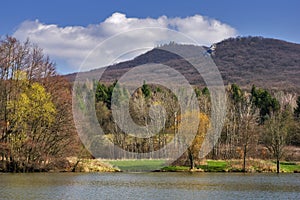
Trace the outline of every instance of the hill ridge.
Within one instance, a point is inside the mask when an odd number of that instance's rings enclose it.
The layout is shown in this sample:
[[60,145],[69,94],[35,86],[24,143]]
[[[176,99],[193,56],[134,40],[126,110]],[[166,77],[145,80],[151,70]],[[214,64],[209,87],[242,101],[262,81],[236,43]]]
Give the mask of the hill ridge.
[[[277,39],[258,37],[252,37],[244,37],[230,38],[214,44],[215,49],[206,52],[209,53],[219,69],[225,84],[236,83],[244,87],[250,87],[252,84],[269,89],[291,90],[300,93],[300,44],[292,43]],[[200,85],[204,84],[202,77],[191,68],[188,63],[178,56],[169,52],[163,51],[158,47],[140,55],[131,60],[112,65],[105,68],[95,69],[88,72],[83,72],[86,76],[98,70],[104,71],[101,81],[106,82],[111,82],[116,80],[133,67],[148,63],[161,63],[172,66],[184,74],[191,84]],[[65,75],[69,80],[74,81],[76,73]],[[191,50],[196,50],[197,46],[191,45]],[[210,47],[202,47],[207,51]],[[178,44],[169,44],[179,46]]]

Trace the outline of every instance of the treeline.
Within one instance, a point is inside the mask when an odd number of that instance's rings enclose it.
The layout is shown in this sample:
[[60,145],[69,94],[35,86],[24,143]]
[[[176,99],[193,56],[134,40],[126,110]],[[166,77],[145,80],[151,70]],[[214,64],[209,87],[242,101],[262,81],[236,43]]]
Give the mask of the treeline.
[[56,73],[55,65],[49,58],[44,55],[42,50],[28,41],[22,43],[10,36],[0,40],[0,170],[8,172],[21,172],[44,171],[56,168],[64,168],[66,164],[65,157],[76,154],[80,145],[74,128],[71,107],[71,89],[70,84]]
[[[300,128],[299,124],[300,120],[300,98],[293,94],[285,93],[280,91],[271,93],[264,89],[253,86],[251,90],[244,90],[235,84],[231,84],[226,88],[227,102],[227,114],[221,136],[211,152],[207,157],[213,159],[243,159],[245,168],[247,158],[274,159],[278,162],[282,159],[299,159],[299,156],[293,155],[286,150],[288,146],[300,146]],[[180,113],[180,107],[177,99],[172,92],[162,86],[154,85],[149,85],[145,83],[130,96],[130,115],[135,123],[143,126],[147,126],[155,116],[149,112],[152,105],[161,105],[166,110],[165,126],[152,137],[148,138],[135,138],[126,134],[118,125],[112,115],[111,101],[114,88],[118,90],[118,84],[106,85],[96,81],[93,83],[89,83],[91,91],[96,91],[95,97],[96,101],[95,106],[99,123],[110,141],[119,146],[128,152],[145,153],[157,150],[163,147],[174,138],[178,129],[181,125],[180,119],[189,113]],[[210,94],[208,88],[195,87],[195,91],[200,109],[199,117],[201,122],[198,128],[198,132],[194,141],[186,152],[174,164],[193,165],[201,160],[197,159],[205,134],[209,128],[211,107]],[[126,156],[110,150],[108,157],[119,158]],[[129,95],[128,91],[123,89],[119,94],[118,98]],[[122,113],[118,113],[118,117],[122,118]],[[82,89],[88,88],[84,83]],[[188,133],[190,127],[185,127]],[[190,124],[190,126],[198,126],[195,124]],[[151,158],[151,152],[148,157]]]
[[300,97],[297,98],[295,94],[286,94],[282,92],[277,92],[272,95],[267,91],[261,88],[252,87],[251,91],[243,91],[240,87],[234,84],[227,89],[228,99],[228,107],[226,120],[219,143],[216,145],[211,154],[211,158],[220,158],[224,159],[243,158],[244,162],[244,171],[247,157],[266,159],[276,158],[277,164],[277,170],[279,173],[279,159],[299,159],[299,157],[293,157],[293,155],[288,155],[286,149],[288,145],[300,146],[300,137],[298,110],[300,106]]

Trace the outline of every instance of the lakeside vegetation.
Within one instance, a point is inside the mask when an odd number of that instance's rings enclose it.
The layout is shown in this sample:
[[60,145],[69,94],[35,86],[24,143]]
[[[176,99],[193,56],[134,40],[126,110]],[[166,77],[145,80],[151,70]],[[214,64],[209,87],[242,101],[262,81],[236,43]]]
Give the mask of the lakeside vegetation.
[[[276,162],[269,160],[249,160],[248,162],[248,166],[246,166],[246,170],[243,169],[243,160],[227,160],[229,161],[221,160],[206,160],[207,163],[196,166],[194,170],[191,170],[193,171],[204,172],[252,172],[250,173],[257,172],[259,173],[264,172],[276,172]],[[298,162],[281,162],[280,165],[280,172],[283,173],[300,173],[300,163]],[[190,169],[189,166],[169,166],[161,168],[161,171],[166,172],[191,171]]]
[[134,171],[132,172],[146,171],[144,172],[151,171],[160,170],[166,163],[166,161],[161,159],[146,159],[136,160],[132,160],[128,159],[130,160],[103,160],[104,162],[109,163],[115,167],[116,167],[122,171]]
[[[169,89],[159,85],[145,83],[132,94],[127,90],[121,89],[117,83],[83,82],[77,86],[74,92],[78,101],[78,106],[84,115],[90,115],[92,107],[96,109],[97,120],[104,132],[105,139],[120,148],[131,154],[127,154],[114,147],[107,149],[103,147],[104,143],[97,138],[91,141],[91,146],[85,147],[81,144],[73,122],[72,109],[72,84],[57,74],[54,63],[44,54],[42,50],[28,41],[22,43],[11,37],[7,37],[0,42],[0,171],[5,172],[73,171],[116,171],[110,166],[102,165],[100,160],[88,160],[93,157],[86,148],[96,148],[104,158],[117,159],[108,162],[124,171],[134,169],[147,171],[154,167],[159,170],[164,164],[163,158],[167,157],[167,152],[163,152],[159,155],[152,153],[164,147],[177,136],[180,128],[187,137],[195,127],[198,131],[188,147],[184,139],[175,141],[175,149],[183,145],[187,147],[185,153],[161,171],[225,171],[262,172],[266,171],[275,172],[297,172],[299,168],[300,152],[296,151],[300,146],[300,94],[290,93],[282,91],[270,91],[253,85],[251,89],[243,88],[236,84],[229,84],[226,88],[226,95],[227,113],[220,139],[215,143],[213,149],[206,157],[207,161],[198,158],[199,151],[207,131],[211,128],[211,98],[209,89],[202,86],[193,86],[199,108],[199,113],[182,112],[177,98]],[[139,138],[126,134],[115,120],[124,121],[127,115],[118,111],[113,117],[111,97],[114,90],[119,98],[129,98],[129,105],[130,115],[135,123],[145,127],[154,122],[156,127],[160,127],[159,121],[154,120],[160,113],[161,109],[153,109],[153,105],[165,109],[164,127],[160,130],[148,129],[153,137]],[[191,119],[200,120],[199,124],[191,123],[186,125],[182,120],[186,117]],[[87,107],[84,103],[87,99],[95,97],[96,103]],[[138,160],[138,153],[147,154],[150,160]],[[186,90],[181,87],[180,94],[184,95]],[[189,98],[184,103],[189,104]]]
[[[127,160],[102,160],[103,162],[111,164],[112,166],[125,172],[147,172],[151,171],[160,172],[243,172],[243,160],[204,160],[191,171],[190,166],[176,166],[168,165],[167,161],[162,159],[158,160],[153,159],[133,160],[129,159]],[[272,160],[249,159],[247,163],[246,170],[247,173],[261,173],[276,172],[276,162]],[[300,162],[290,162],[284,161],[280,163],[280,167],[281,173],[300,173]]]
[[[276,159],[276,171],[280,173],[280,161],[288,160],[295,161],[299,161],[299,152],[297,152],[300,143],[299,130],[299,116],[300,98],[293,94],[287,93],[280,91],[271,93],[266,90],[253,86],[251,90],[242,89],[237,84],[233,84],[226,87],[227,110],[227,114],[221,136],[213,148],[210,154],[206,156],[207,159],[220,160],[243,160],[242,165],[242,171],[247,171],[248,159],[254,159],[267,160]],[[149,115],[149,109],[153,104],[162,106],[166,109],[167,115],[164,129],[157,133],[151,138],[138,139],[127,135],[117,125],[112,116],[110,99],[114,88],[118,91],[119,98],[128,98],[128,91],[118,88],[119,86],[115,83],[110,85],[94,82],[87,85],[94,85],[89,88],[96,88],[96,110],[98,119],[107,137],[110,141],[128,152],[137,153],[149,153],[149,159],[159,159],[158,155],[151,154],[151,150],[157,150],[166,145],[177,133],[181,125],[181,118],[186,117],[190,113],[181,113],[176,99],[170,92],[161,86],[144,84],[141,88],[137,89],[131,97],[130,112],[133,119],[137,124],[144,125],[150,124],[152,119]],[[208,88],[195,87],[195,91],[200,109],[199,115],[194,117],[199,118],[201,122],[198,127],[198,131],[192,143],[183,155],[176,160],[172,165],[179,166],[188,166],[193,169],[200,164],[202,160],[197,157],[204,137],[210,126],[209,114],[211,110],[211,102]],[[111,149],[108,157],[115,159],[139,159]],[[197,125],[189,124],[188,126],[184,126],[185,134],[192,130],[189,127]],[[124,113],[118,113],[119,121],[124,120]],[[84,112],[89,113],[88,108],[81,107]],[[85,82],[81,87],[84,89],[88,88]],[[81,89],[79,86],[78,91],[78,97]],[[89,91],[92,93],[93,89]]]

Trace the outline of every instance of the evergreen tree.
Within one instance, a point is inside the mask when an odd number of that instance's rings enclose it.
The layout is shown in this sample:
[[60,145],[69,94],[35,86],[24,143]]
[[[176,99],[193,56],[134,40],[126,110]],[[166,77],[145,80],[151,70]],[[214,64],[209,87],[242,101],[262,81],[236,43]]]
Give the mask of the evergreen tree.
[[147,98],[151,96],[151,90],[148,84],[146,84],[145,80],[142,86],[142,92],[145,98]]

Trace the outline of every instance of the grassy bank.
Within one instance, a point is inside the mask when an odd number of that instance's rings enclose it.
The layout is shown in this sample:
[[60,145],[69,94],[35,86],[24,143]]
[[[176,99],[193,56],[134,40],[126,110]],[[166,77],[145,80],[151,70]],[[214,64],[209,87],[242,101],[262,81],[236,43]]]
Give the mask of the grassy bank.
[[[242,164],[242,160],[230,160],[226,161],[222,160],[207,160],[203,164],[196,166],[195,172],[196,171],[211,172],[242,172],[243,166]],[[276,172],[276,166],[275,162],[268,160],[269,161],[261,160],[248,160],[247,162],[246,171],[249,172]],[[280,171],[282,172],[291,173],[296,172],[300,173],[300,163],[298,162],[281,162],[280,165]],[[161,171],[167,172],[186,171],[190,171],[190,168],[187,166],[168,166],[162,168]]]
[[107,160],[105,161],[113,166],[118,168],[122,171],[150,171],[159,170],[164,166],[166,162],[165,160],[157,159],[143,159],[139,160]]
[[[145,172],[150,171],[173,172],[181,172],[190,171],[189,166],[167,166],[166,160],[160,159],[146,159],[136,160],[132,159],[122,160],[111,160],[83,159],[79,162],[74,159],[70,161],[72,167],[67,171],[86,172],[114,172],[118,171],[131,172]],[[203,172],[242,172],[243,164],[242,160],[205,160],[199,165],[197,165],[194,171]],[[264,160],[252,159],[247,161],[246,172],[276,172],[276,163],[271,160]],[[280,163],[280,171],[287,173],[300,172],[300,162],[284,162],[284,161]]]
[[296,172],[300,173],[300,163],[298,162],[299,163],[291,162],[282,162],[280,166],[283,171],[288,172]]

